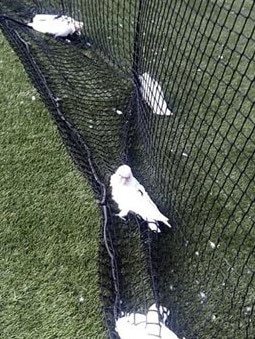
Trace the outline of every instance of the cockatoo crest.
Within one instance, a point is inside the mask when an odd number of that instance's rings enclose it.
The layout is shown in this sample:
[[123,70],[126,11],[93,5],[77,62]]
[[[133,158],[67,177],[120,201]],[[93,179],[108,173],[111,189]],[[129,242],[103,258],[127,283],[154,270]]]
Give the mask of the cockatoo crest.
[[120,182],[124,183],[126,184],[133,176],[131,168],[127,165],[123,165],[121,166],[117,169],[116,173],[119,177],[120,178]]

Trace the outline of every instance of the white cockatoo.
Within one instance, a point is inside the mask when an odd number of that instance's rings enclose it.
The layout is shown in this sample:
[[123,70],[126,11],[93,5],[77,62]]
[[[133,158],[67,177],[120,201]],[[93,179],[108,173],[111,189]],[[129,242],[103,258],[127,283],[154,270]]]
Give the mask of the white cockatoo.
[[161,115],[167,115],[165,116],[173,115],[172,111],[167,107],[167,104],[164,97],[164,94],[161,87],[158,82],[149,75],[149,73],[143,73],[143,74],[139,76],[139,77],[141,84],[140,90],[143,98],[150,107],[152,110],[154,114]]
[[32,22],[27,24],[30,28],[31,27],[35,30],[42,33],[46,33],[54,35],[54,37],[66,37],[75,33],[75,32],[80,35],[83,27],[83,23],[75,20],[72,18],[67,16],[61,15],[40,14],[36,14],[33,18]]
[[175,333],[165,326],[159,319],[159,312],[158,310],[163,309],[160,305],[159,309],[158,309],[154,303],[149,309],[146,315],[138,313],[132,313],[120,318],[116,322],[116,329],[121,339],[148,339],[152,338],[173,339],[178,339]]
[[168,218],[164,216],[153,202],[149,196],[145,189],[137,180],[133,175],[131,168],[127,165],[121,165],[111,177],[110,180],[110,184],[112,192],[112,198],[117,204],[120,211],[118,216],[122,218],[126,217],[129,212],[132,212],[138,215],[144,220],[148,222],[149,227],[152,231],[161,232],[157,226],[157,222],[160,221],[170,227],[172,226],[168,222]]

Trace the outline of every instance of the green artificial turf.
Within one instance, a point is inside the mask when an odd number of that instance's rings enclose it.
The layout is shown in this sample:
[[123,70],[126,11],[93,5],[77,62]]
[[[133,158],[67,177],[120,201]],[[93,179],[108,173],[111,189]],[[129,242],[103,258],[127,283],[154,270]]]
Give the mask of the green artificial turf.
[[[176,221],[171,232],[162,233],[158,238],[157,245],[160,299],[171,308],[171,317],[180,337],[212,339],[254,337],[254,325],[251,318],[254,307],[254,228],[252,198],[254,194],[254,120],[251,109],[254,105],[254,63],[249,61],[254,57],[254,9],[251,1],[213,1],[169,2],[169,11],[161,9],[165,2],[146,1],[141,16],[143,33],[142,68],[160,81],[174,116],[166,118],[147,112],[148,116],[140,112],[135,136],[129,154],[135,173],[151,195],[171,210],[162,211]],[[1,54],[1,84],[0,103],[2,120],[1,127],[1,189],[1,252],[0,283],[2,288],[0,310],[4,331],[0,334],[5,338],[57,338],[101,338],[103,329],[97,280],[97,255],[99,220],[94,201],[84,180],[73,167],[47,114],[34,91],[27,83],[24,90],[25,73],[21,70],[17,75],[16,58],[8,47],[8,54]],[[122,101],[124,111],[131,85],[124,86],[113,68],[109,67],[107,56],[111,56],[123,70],[129,72],[133,54],[133,37],[138,10],[136,1],[114,2],[97,1],[93,5],[87,0],[81,10],[86,16],[84,32],[91,32],[97,46],[104,48],[102,62],[90,56],[91,50],[66,49],[64,44],[50,40],[47,57],[43,57],[41,45],[32,43],[30,47],[41,62],[43,72],[49,77],[54,92],[60,99],[71,87],[71,96],[59,103],[66,116],[70,115],[88,142],[95,161],[105,174],[119,162],[121,146],[120,129],[124,129],[123,116],[116,116],[113,108]],[[117,251],[122,263],[117,267],[122,275],[121,298],[130,306],[146,304],[148,282],[143,249],[140,245],[139,234],[134,232],[129,225],[121,229]],[[51,57],[64,61],[66,66],[62,68],[59,61],[49,62]],[[70,86],[65,88],[59,79],[68,80]],[[83,110],[89,113],[84,120]],[[83,76],[90,80],[84,84]],[[82,295],[84,302],[78,303]],[[6,43],[0,50],[7,49]],[[56,146],[53,150],[53,136]]]
[[98,282],[98,257],[100,215],[91,190],[86,181],[73,165],[63,145],[56,128],[37,93],[29,82],[26,74],[17,57],[1,34],[0,37],[0,122],[0,164],[1,168],[0,183],[1,190],[0,203],[0,339],[27,338],[106,338],[101,311],[100,292]]

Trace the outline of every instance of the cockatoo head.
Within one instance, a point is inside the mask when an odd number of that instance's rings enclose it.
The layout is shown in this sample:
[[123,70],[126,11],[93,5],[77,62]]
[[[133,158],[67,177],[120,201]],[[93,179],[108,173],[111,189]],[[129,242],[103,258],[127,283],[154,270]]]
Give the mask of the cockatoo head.
[[119,178],[121,183],[123,184],[127,184],[133,176],[131,169],[128,165],[122,165],[117,169],[116,174]]
[[79,35],[80,35],[83,28],[83,24],[84,26],[83,22],[75,21],[74,22],[74,26],[75,30],[78,34]]

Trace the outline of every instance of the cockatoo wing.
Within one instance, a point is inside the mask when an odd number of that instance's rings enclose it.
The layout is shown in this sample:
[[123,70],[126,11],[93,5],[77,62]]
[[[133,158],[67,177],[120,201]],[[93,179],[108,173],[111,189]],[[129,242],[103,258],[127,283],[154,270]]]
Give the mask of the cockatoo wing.
[[27,24],[35,30],[41,33],[46,33],[51,34],[57,37],[58,36],[66,37],[70,34],[74,33],[75,29],[73,24],[66,21],[52,18],[47,19],[47,18],[43,19],[37,19],[31,23]]
[[155,223],[156,221],[160,221],[164,223],[168,226],[171,227],[171,226],[168,222],[168,218],[163,215],[159,210],[155,203],[152,200],[146,191],[143,185],[142,185],[138,182],[136,178],[132,178],[134,179],[132,180],[135,191],[132,195],[133,199],[131,200],[132,206],[132,211],[139,215],[145,220],[149,223],[149,227],[154,231],[160,231]]
[[48,22],[57,18],[62,17],[58,15],[48,14],[37,14],[33,17],[32,21],[33,23],[35,22],[44,21]]
[[64,16],[53,15],[43,14],[38,14],[33,17],[33,22],[27,24],[35,30],[42,33],[46,33],[54,35],[56,37],[67,37],[67,36],[72,34],[76,31],[80,32],[83,26],[83,23],[81,22],[76,21],[70,17]]
[[139,78],[141,82],[141,93],[143,97],[143,98],[151,108],[154,114],[161,115],[172,115],[173,113],[168,109],[167,104],[164,98],[164,94],[162,89],[159,83],[148,74],[150,73],[143,73]]

